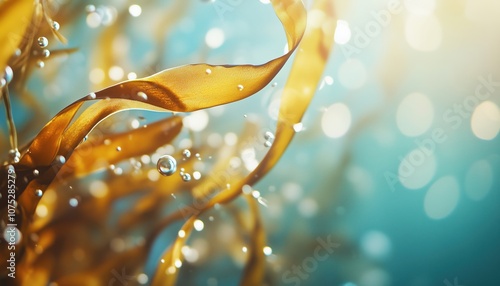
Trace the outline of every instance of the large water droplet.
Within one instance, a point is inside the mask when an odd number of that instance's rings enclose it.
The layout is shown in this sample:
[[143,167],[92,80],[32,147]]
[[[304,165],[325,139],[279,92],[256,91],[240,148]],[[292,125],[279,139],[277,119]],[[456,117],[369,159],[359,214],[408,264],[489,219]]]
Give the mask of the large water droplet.
[[39,47],[43,48],[47,47],[48,43],[48,39],[45,37],[39,37],[37,40]]
[[157,169],[159,173],[165,176],[169,176],[175,173],[177,168],[177,163],[175,159],[172,156],[168,155],[164,155],[159,158],[157,164]]

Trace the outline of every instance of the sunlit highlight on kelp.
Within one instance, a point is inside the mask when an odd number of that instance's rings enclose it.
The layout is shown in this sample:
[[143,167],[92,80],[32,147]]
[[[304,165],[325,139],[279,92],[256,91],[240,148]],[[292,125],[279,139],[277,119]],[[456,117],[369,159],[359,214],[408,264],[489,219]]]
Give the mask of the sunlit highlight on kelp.
[[[150,285],[174,285],[186,255],[183,249],[193,229],[204,215],[215,207],[228,203],[242,195],[248,203],[248,216],[250,220],[242,228],[249,233],[248,255],[241,281],[241,285],[260,285],[264,281],[266,237],[259,213],[257,197],[248,192],[276,164],[295,134],[294,126],[299,123],[314,94],[331,50],[335,25],[332,3],[326,0],[316,0],[312,8],[315,12],[315,19],[307,19],[307,11],[300,0],[274,0],[272,4],[286,34],[289,50],[283,55],[260,65],[229,65],[191,64],[164,70],[145,77],[123,81],[89,93],[62,110],[43,127],[31,142],[18,149],[12,123],[10,151],[1,153],[10,157],[1,170],[2,229],[14,222],[19,230],[16,243],[16,280],[7,277],[7,258],[10,254],[3,240],[1,268],[2,281],[24,285],[108,285],[111,272],[126,269],[128,275],[138,276],[147,260],[154,241],[164,229],[179,222],[184,222],[177,236],[158,262],[154,276],[149,278]],[[165,153],[177,159],[176,166],[179,176],[157,170],[158,157],[150,154],[163,150],[185,130],[184,113],[230,103],[249,97],[267,86],[295,51],[295,59],[282,95],[277,126],[274,134],[268,135],[268,151],[259,162],[249,168],[235,167],[229,162],[255,141],[258,125],[250,120],[240,133],[238,143],[233,146],[222,146],[227,152],[216,158],[202,176],[188,173],[202,160],[203,155],[221,148],[196,143],[186,152],[181,148]],[[53,19],[46,11],[50,2],[19,1],[6,1],[0,6],[1,38],[8,43],[0,51],[0,67],[2,71],[12,68],[15,77],[26,74],[39,59],[32,55],[32,46],[38,45],[35,30],[50,29],[59,41],[65,41]],[[101,131],[101,124],[121,111],[144,110],[173,113],[165,119],[128,130]],[[16,197],[17,201],[15,221],[8,221],[8,175],[15,170]],[[8,115],[10,111],[8,90],[15,87],[4,79],[1,93]],[[110,47],[108,43],[96,52],[97,61],[110,60]],[[133,203],[124,211],[116,211],[117,205],[134,195]],[[191,197],[192,203],[179,207],[173,205],[177,197]],[[92,179],[90,190],[79,190],[79,182]],[[121,25],[113,25],[102,34],[117,32]],[[173,6],[172,15],[185,9],[185,5]],[[72,53],[71,48],[60,53]],[[129,162],[126,168],[120,163]],[[79,263],[70,263],[75,258]]]

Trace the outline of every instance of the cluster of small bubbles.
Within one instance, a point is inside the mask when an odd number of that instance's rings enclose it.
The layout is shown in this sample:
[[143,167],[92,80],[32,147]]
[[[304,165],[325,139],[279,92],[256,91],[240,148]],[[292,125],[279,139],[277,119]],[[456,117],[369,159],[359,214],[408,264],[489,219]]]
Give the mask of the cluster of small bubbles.
[[206,74],[209,75],[212,73],[211,69],[207,68],[205,71]]
[[244,89],[244,86],[240,84],[240,85],[237,86],[238,90],[241,91]]
[[12,149],[10,150],[9,151],[9,157],[12,162],[17,163],[20,161],[21,154],[20,153],[17,149]]
[[157,169],[160,174],[165,176],[169,176],[175,173],[175,172],[177,168],[177,163],[175,159],[172,156],[168,155],[164,155],[159,158],[157,164]]
[[54,31],[58,31],[60,28],[60,24],[56,21],[52,21],[52,28]]
[[73,207],[77,207],[79,203],[78,199],[76,198],[71,198],[69,201],[69,205]]
[[42,51],[42,55],[44,58],[48,58],[50,55],[50,51],[47,49],[43,49]]
[[148,101],[148,97],[147,94],[141,91],[139,91],[138,93],[137,91],[137,96],[146,101],[147,99]]
[[44,61],[40,60],[37,60],[36,64],[38,66],[36,67],[43,68],[45,65]]
[[48,39],[45,37],[39,37],[37,40],[37,42],[40,48],[44,48],[48,46]]
[[265,147],[270,147],[272,144],[275,138],[274,134],[272,132],[268,131],[264,133],[264,139],[266,140],[264,144]]
[[35,196],[40,197],[43,195],[43,191],[40,189],[36,189],[35,192]]

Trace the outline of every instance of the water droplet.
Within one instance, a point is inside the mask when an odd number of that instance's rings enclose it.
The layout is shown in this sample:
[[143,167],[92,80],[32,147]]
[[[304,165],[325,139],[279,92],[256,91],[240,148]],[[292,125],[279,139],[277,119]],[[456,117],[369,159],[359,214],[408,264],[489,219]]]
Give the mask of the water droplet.
[[297,123],[293,125],[293,128],[295,132],[301,132],[303,129],[303,123],[299,122],[301,123]]
[[65,157],[61,155],[57,155],[55,158],[55,162],[60,164],[64,164],[66,162],[66,158]]
[[148,98],[147,94],[141,91],[140,90],[137,94],[137,96],[144,100],[148,100]]
[[182,261],[178,259],[177,259],[174,264],[176,268],[178,268],[182,267]]
[[45,65],[44,61],[40,60],[37,60],[36,64],[38,66],[36,67],[43,68]]
[[178,231],[178,235],[180,238],[184,238],[185,236],[185,231],[181,229],[181,230]]
[[44,49],[43,51],[42,49],[42,56],[46,58],[48,58],[50,55],[50,51],[48,49]]
[[212,73],[211,69],[207,68],[205,72],[208,76],[209,75]]
[[21,49],[17,48],[14,53],[15,56],[18,57],[22,54],[22,53]]
[[76,198],[71,198],[69,201],[70,206],[75,207],[77,207],[79,203],[78,199]]
[[186,159],[191,157],[191,153],[190,150],[186,149],[184,149],[182,155],[183,153],[183,157],[186,158]]
[[38,44],[40,48],[43,48],[47,47],[48,43],[48,39],[45,37],[39,37],[37,40]]
[[272,253],[272,248],[268,246],[265,246],[263,249],[263,253],[267,256],[271,255]]
[[267,201],[266,199],[262,197],[258,197],[257,199],[260,204],[266,207],[268,207]]
[[182,176],[182,180],[185,182],[187,182],[191,181],[191,175],[188,173],[184,173]]
[[43,195],[43,191],[41,189],[37,189],[35,190],[35,194],[37,197],[41,197]]
[[244,89],[244,86],[240,84],[240,85],[237,86],[238,90],[241,91]]
[[204,229],[204,225],[203,221],[196,219],[198,220],[195,220],[193,224],[195,229],[195,230],[200,231]]
[[7,84],[8,84],[12,81],[13,77],[13,71],[11,67],[10,66],[6,66],[5,70],[5,74],[4,76],[6,83]]
[[177,168],[177,163],[175,159],[172,156],[168,155],[164,155],[159,158],[157,164],[157,169],[159,173],[165,176],[169,176],[175,173],[175,172]]
[[52,29],[56,31],[58,31],[60,28],[60,24],[56,21],[52,21]]
[[96,98],[96,94],[93,92],[89,93],[89,95],[87,97],[90,99],[95,99]]
[[12,162],[17,163],[20,161],[21,154],[20,153],[17,149],[12,149],[10,150],[9,151],[9,157]]
[[266,131],[264,135],[264,139],[266,140],[264,144],[265,147],[271,147],[271,145],[272,145],[275,138],[274,134],[272,132]]
[[271,83],[273,84],[270,86],[275,87],[277,86],[277,82],[273,82],[275,83]]

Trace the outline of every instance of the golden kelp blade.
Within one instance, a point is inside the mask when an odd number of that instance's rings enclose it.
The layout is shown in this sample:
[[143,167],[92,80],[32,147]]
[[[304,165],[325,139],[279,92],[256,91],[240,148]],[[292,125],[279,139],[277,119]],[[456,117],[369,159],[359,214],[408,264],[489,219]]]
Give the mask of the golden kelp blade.
[[33,0],[12,0],[8,1],[3,1],[4,3],[0,4],[0,43],[2,43],[2,48],[0,51],[0,76],[7,65],[9,59],[14,53],[19,46],[22,40],[26,30],[31,21],[31,19],[34,8]]
[[[325,0],[316,0],[312,9],[322,16],[315,20],[313,25],[309,26],[301,43],[283,92],[274,143],[259,165],[243,180],[233,180],[229,183],[230,189],[217,194],[207,205],[189,218],[182,228],[186,234],[184,238],[177,238],[172,247],[164,256],[165,263],[157,270],[153,285],[163,285],[164,277],[167,277],[168,285],[172,285],[175,281],[177,273],[166,275],[166,271],[177,260],[181,259],[180,250],[192,230],[192,225],[198,216],[218,203],[227,203],[239,196],[244,185],[253,185],[258,181],[277,163],[295,134],[293,125],[300,122],[315,92],[317,85],[321,78],[331,50],[336,23],[333,12],[333,7],[331,1]],[[260,275],[257,269],[262,269],[262,262],[255,260],[248,263],[257,263],[257,265],[247,265],[242,281],[252,280],[251,275]]]

